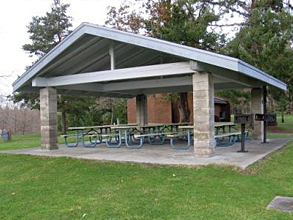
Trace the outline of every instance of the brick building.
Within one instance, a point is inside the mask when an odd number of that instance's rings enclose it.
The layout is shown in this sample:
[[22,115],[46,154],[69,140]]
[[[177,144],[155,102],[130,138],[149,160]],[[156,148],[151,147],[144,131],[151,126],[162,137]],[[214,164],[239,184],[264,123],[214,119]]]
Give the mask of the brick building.
[[[148,104],[148,123],[178,123],[180,119],[178,107],[178,104],[169,100],[166,100],[163,96],[163,94],[156,94],[158,95],[148,97],[147,106]],[[215,122],[222,121],[230,121],[230,105],[228,101],[215,97],[214,101],[215,105]],[[127,113],[128,119],[128,123],[136,123],[136,98],[128,100],[127,106],[128,110]],[[188,93],[188,101],[190,114],[189,121],[193,123],[193,105],[192,107],[193,100],[192,93]]]

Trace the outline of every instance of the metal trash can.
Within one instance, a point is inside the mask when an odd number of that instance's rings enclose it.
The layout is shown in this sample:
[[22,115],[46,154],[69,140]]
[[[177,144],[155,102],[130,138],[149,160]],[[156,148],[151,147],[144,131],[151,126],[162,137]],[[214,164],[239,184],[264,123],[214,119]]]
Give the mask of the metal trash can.
[[8,131],[4,131],[2,134],[2,137],[4,141],[10,141],[10,135]]

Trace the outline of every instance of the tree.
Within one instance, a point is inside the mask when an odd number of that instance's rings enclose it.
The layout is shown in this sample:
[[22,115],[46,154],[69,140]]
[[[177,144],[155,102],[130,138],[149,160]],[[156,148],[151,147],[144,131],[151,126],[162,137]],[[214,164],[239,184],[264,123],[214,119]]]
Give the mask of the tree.
[[274,99],[278,101],[283,112],[292,100],[293,88],[292,84],[293,66],[292,62],[293,58],[292,42],[293,38],[292,26],[293,22],[293,15],[289,11],[293,8],[288,2],[284,1],[258,0],[254,0],[250,6],[249,15],[245,20],[246,26],[242,26],[239,32],[233,40],[227,45],[227,53],[232,56],[239,58],[257,67],[283,81],[289,85],[288,92],[284,92],[274,88],[270,88],[270,94]]
[[29,37],[32,42],[31,44],[26,44],[22,46],[23,50],[29,52],[30,56],[36,55],[39,58],[43,57],[47,53],[65,38],[71,32],[70,29],[72,26],[71,22],[72,18],[67,15],[67,10],[70,5],[68,4],[62,4],[59,0],[55,0],[51,6],[51,11],[46,13],[46,16],[33,16],[31,23],[27,26],[29,35]]
[[66,133],[67,123],[66,114],[70,114],[74,115],[78,118],[83,118],[83,115],[90,110],[91,106],[95,105],[96,99],[92,97],[79,96],[65,95],[58,95],[57,104],[58,109],[61,113],[62,125],[62,131],[65,135]]
[[[59,0],[55,0],[51,6],[51,11],[47,12],[45,16],[34,16],[32,20],[28,26],[27,25],[30,41],[31,39],[31,44],[26,44],[22,47],[25,51],[29,52],[30,56],[35,56],[39,59],[43,57],[47,53],[54,47],[62,41],[66,36],[70,34],[72,25],[71,22],[72,18],[67,15],[67,10],[70,5],[68,4],[62,4]],[[78,96],[62,95],[58,95],[57,104],[58,102],[58,111],[61,111],[62,115],[62,131],[65,135],[66,131],[66,113],[70,114],[81,115],[83,111],[88,111],[91,105],[95,104],[95,99],[90,97]],[[15,102],[22,102],[22,105],[27,106],[34,109],[39,109],[39,94],[17,93],[9,98]]]
[[101,113],[102,122],[105,124],[111,124],[115,123],[119,121],[120,124],[124,124],[127,123],[127,100],[122,98],[113,98],[101,97],[97,103],[93,106],[93,109]]

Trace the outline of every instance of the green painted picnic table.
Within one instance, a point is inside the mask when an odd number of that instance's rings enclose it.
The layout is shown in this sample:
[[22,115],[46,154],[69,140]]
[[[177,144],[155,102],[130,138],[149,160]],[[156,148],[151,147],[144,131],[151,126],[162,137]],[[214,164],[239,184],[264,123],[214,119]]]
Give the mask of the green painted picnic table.
[[107,139],[106,138],[106,143],[108,147],[115,147],[117,148],[121,146],[122,142],[122,140],[124,140],[126,147],[133,149],[137,149],[142,147],[143,143],[143,138],[139,138],[139,144],[134,144],[134,134],[136,133],[140,133],[139,126],[135,125],[117,125],[111,127],[111,130],[116,131],[116,142],[115,144],[111,144],[113,143],[107,141]]
[[178,130],[179,125],[180,126],[191,124],[189,123],[150,123],[148,124],[139,126],[144,129],[154,129],[158,132],[165,132],[163,131],[168,130],[169,132],[173,132],[175,129],[175,131]]
[[[231,132],[232,128],[236,125],[232,122],[216,122],[214,123],[215,131],[215,135],[218,135],[219,132],[222,128],[223,134],[224,134],[229,137],[232,136],[234,141],[235,137],[234,137],[236,133],[235,132],[233,133]],[[190,146],[192,133],[194,128],[194,125],[187,125],[183,126],[179,126],[178,128],[183,130],[182,134],[188,133],[186,134],[188,140],[187,140],[188,142],[186,146],[180,146],[179,149],[186,149]],[[173,135],[173,137],[171,137],[171,147],[177,149],[179,147],[175,147],[174,144],[174,138],[180,135],[180,134],[176,135]],[[226,132],[226,128],[228,127],[229,132]]]
[[[75,135],[63,135],[63,136],[65,139],[65,144],[69,147],[77,147],[79,143],[80,139],[85,147],[92,148],[97,146],[95,145],[102,143],[102,139],[100,135],[101,134],[110,132],[110,129],[112,125],[103,125],[101,126],[89,126],[73,127],[69,127],[68,130],[70,130],[75,131]],[[74,136],[75,138],[75,143],[71,144],[70,145],[67,141],[67,138],[71,136]],[[85,138],[88,137],[89,139],[89,143],[86,143]]]
[[[78,146],[80,139],[85,147],[87,147],[91,148],[96,147],[96,145],[107,141],[103,141],[103,137],[108,135],[109,136],[108,134],[112,134],[112,127],[123,126],[121,125],[103,125],[99,126],[86,126],[74,127],[70,127],[67,129],[74,131],[75,131],[75,135],[62,135],[65,139],[65,144],[69,147],[74,147]],[[71,144],[67,143],[67,138],[71,136],[75,136],[75,143]],[[88,137],[89,139],[89,143],[86,143],[85,138]],[[131,126],[137,124],[130,124]]]
[[215,134],[217,135],[222,128],[222,132],[225,133],[226,133],[226,129],[228,126],[228,132],[231,133],[232,128],[235,127],[235,123],[231,122],[215,122]]

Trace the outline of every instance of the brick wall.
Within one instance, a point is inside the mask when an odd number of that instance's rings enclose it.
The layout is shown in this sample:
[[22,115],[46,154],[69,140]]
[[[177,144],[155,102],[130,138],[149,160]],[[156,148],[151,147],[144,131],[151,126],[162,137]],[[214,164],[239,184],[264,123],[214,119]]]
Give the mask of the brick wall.
[[[179,122],[179,116],[178,105],[175,103],[171,103],[171,101],[167,101],[162,98],[163,94],[158,94],[154,97],[155,96],[148,96],[148,122],[151,123],[175,123]],[[127,110],[128,116],[128,123],[136,123],[136,100],[134,97],[133,99],[129,99],[127,104],[128,112]],[[226,117],[227,117],[226,121],[229,121],[230,117],[230,105],[217,105],[216,103],[215,107],[215,111],[216,121],[218,121],[217,118],[219,118],[221,110],[222,111],[226,111],[227,113]],[[192,107],[193,99],[193,95],[192,93],[188,93],[187,97],[189,106],[190,116],[189,121],[193,123],[193,105]]]
[[136,123],[136,98],[131,98],[133,99],[128,99],[127,104],[127,115],[128,123]]
[[[172,123],[172,111],[171,102],[163,99],[162,94],[158,94],[154,97],[155,96],[148,96],[148,123]],[[129,99],[127,105],[128,110],[127,111],[128,119],[128,123],[136,123],[136,98],[132,98],[134,99]]]

